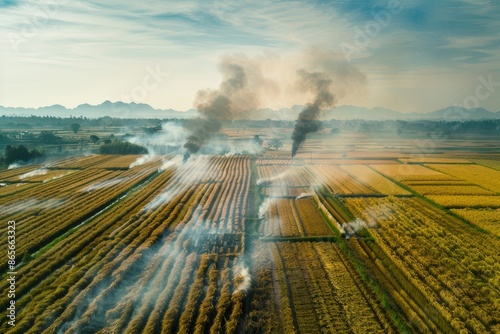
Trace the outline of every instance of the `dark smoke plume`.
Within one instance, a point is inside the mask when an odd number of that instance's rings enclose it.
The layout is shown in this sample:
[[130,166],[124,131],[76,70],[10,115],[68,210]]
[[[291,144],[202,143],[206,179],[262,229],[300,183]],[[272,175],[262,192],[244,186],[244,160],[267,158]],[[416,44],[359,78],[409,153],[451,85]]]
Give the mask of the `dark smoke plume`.
[[335,98],[332,92],[330,91],[332,82],[329,76],[320,72],[309,72],[302,69],[298,71],[301,86],[309,90],[315,94],[315,98],[313,102],[307,104],[305,109],[300,113],[296,122],[292,137],[293,142],[292,147],[292,158],[296,154],[299,148],[306,138],[307,134],[318,131],[321,127],[321,123],[319,119],[321,109],[330,108],[335,104]]
[[211,134],[217,132],[221,126],[221,121],[234,119],[234,114],[238,111],[232,99],[236,93],[244,89],[247,84],[247,76],[244,67],[236,62],[233,58],[226,58],[219,67],[223,75],[223,80],[218,89],[214,91],[208,90],[198,91],[195,102],[200,116],[194,119],[188,120],[185,125],[190,133],[184,146],[186,150],[184,157],[184,161],[189,160],[190,155],[198,152],[200,149],[209,138]]
[[210,134],[216,132],[220,129],[221,125],[220,119],[212,118],[207,118],[199,117],[194,119],[190,119],[186,122],[185,126],[191,133],[188,137],[184,147],[186,151],[184,155],[184,162],[188,160],[191,154],[197,153],[206,140],[209,138]]
[[[336,98],[341,99],[358,91],[363,87],[366,80],[365,76],[350,64],[346,64],[342,57],[328,50],[312,49],[302,52],[282,55],[266,54],[260,56],[250,57],[243,54],[227,55],[222,58],[218,68],[223,79],[218,88],[198,91],[194,104],[200,116],[185,123],[188,137],[184,146],[186,150],[185,161],[192,154],[196,153],[206,144],[213,133],[219,131],[224,120],[245,119],[253,119],[260,114],[259,108],[267,108],[261,112],[268,112],[269,108],[280,108],[286,105],[298,104],[305,100],[310,102],[297,121],[293,137],[294,145],[293,154],[295,154],[308,133],[317,131],[320,127],[319,114],[321,110],[332,107]],[[300,79],[295,82],[296,75]],[[335,91],[335,97],[331,91]]]

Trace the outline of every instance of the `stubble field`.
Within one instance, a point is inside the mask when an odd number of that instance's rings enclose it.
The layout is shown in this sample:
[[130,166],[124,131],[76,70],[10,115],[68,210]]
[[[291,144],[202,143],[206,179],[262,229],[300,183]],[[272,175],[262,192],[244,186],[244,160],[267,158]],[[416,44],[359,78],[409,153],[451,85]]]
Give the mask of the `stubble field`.
[[[499,183],[498,156],[466,150],[420,155],[405,151],[410,144],[399,141],[389,148],[384,144],[358,142],[350,151],[332,148],[328,140],[310,140],[293,160],[286,151],[268,151],[262,155],[194,156],[183,165],[180,156],[159,156],[145,163],[130,167],[140,156],[97,155],[72,158],[47,164],[0,171],[1,235],[6,235],[8,220],[16,220],[16,327],[11,327],[3,316],[1,331],[7,333],[417,333],[473,333],[500,332]],[[6,261],[0,263],[2,275],[0,291],[8,291]],[[7,309],[9,301],[4,294],[0,297],[0,309]]]

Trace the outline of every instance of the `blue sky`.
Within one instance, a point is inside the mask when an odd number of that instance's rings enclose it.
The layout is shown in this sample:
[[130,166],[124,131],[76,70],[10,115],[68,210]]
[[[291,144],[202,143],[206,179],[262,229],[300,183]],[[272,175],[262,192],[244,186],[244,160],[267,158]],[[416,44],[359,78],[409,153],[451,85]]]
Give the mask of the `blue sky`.
[[[197,90],[217,86],[220,80],[216,65],[222,55],[240,53],[253,57],[282,57],[284,63],[299,53],[312,48],[324,49],[359,69],[367,78],[365,87],[339,99],[339,103],[370,107],[378,106],[404,111],[430,111],[471,100],[481,82],[480,78],[500,83],[500,3],[492,0],[432,0],[350,1],[154,1],[78,1],[66,0],[28,1],[0,0],[0,105],[34,107],[57,104],[73,107],[82,103],[98,104],[106,100],[122,100],[148,103],[158,108],[190,109]],[[478,105],[496,111],[500,109],[500,87],[492,85],[490,94],[481,94]],[[159,69],[164,74],[158,84],[145,78],[152,69]],[[278,99],[279,104],[270,107],[289,106],[301,101]],[[151,84],[144,91],[144,80]],[[139,91],[146,94],[130,96]]]

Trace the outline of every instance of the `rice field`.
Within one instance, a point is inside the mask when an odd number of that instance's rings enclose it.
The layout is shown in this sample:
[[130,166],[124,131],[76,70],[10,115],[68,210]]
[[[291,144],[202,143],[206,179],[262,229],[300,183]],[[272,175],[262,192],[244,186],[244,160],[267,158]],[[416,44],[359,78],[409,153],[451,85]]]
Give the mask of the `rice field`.
[[[308,161],[306,153],[293,159],[282,151],[269,152],[257,157],[249,155],[219,156],[193,156],[185,164],[178,156],[86,156],[0,171],[0,215],[2,221],[16,220],[16,327],[11,327],[2,319],[1,331],[7,333],[425,333],[494,333],[500,331],[500,272],[498,250],[500,198],[496,178],[498,171],[491,161],[436,156],[419,164],[404,155],[388,154],[385,160],[380,151],[361,160],[354,151],[348,159],[316,148],[317,152]],[[0,269],[4,279],[8,271],[7,262],[1,262]],[[2,294],[0,307],[7,309],[9,300]],[[9,283],[2,278],[0,290],[7,291]],[[0,225],[0,233],[5,236],[8,228]]]

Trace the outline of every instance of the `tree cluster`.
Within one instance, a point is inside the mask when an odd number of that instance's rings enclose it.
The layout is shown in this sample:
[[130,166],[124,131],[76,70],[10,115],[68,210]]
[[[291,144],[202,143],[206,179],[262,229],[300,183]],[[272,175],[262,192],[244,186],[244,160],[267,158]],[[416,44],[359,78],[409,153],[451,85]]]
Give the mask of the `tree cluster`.
[[116,154],[120,155],[135,154],[145,154],[149,151],[146,148],[138,145],[127,142],[118,141],[114,141],[114,142],[100,146],[99,151],[100,154]]
[[3,163],[8,165],[17,162],[27,162],[34,159],[43,158],[44,154],[36,149],[28,150],[28,148],[23,145],[15,146],[7,145],[4,152]]

